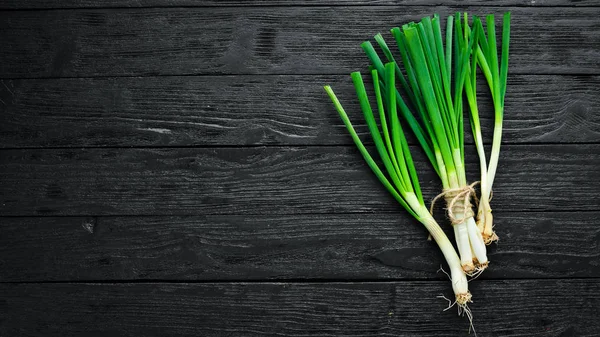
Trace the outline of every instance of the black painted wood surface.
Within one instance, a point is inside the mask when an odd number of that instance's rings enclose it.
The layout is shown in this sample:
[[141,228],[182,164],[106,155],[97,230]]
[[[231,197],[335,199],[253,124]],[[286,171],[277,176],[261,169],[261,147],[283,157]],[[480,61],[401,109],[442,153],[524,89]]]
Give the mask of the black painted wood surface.
[[[428,6],[435,6],[448,4],[453,5],[490,5],[487,0],[451,0],[447,1],[433,0],[379,0],[375,1],[363,0],[297,0],[292,2],[283,0],[249,0],[245,1],[235,0],[207,0],[203,1],[185,0],[108,0],[101,2],[90,0],[0,0],[0,9],[38,9],[83,8],[134,8],[157,7],[234,7],[257,6],[355,6],[380,6],[397,5],[402,7],[411,5]],[[494,6],[529,6],[534,7],[557,6],[573,7],[577,6],[596,7],[600,5],[597,1],[591,0],[500,0],[493,2]]]
[[[356,149],[351,146],[339,147],[227,147],[159,149],[45,149],[3,150],[0,167],[5,195],[0,206],[0,216],[62,215],[71,216],[94,215],[152,215],[243,214],[254,215],[285,214],[389,212],[401,213],[401,206],[380,186]],[[600,202],[597,160],[600,156],[600,144],[565,145],[505,145],[501,157],[503,166],[495,181],[495,211],[594,211]],[[441,185],[429,163],[413,148],[415,165],[419,171],[424,197],[430,200],[440,191]],[[468,175],[477,180],[478,170],[476,156],[472,153],[466,163]]]
[[[393,201],[370,173],[323,92],[322,85],[332,83],[354,120],[360,116],[347,73],[368,64],[357,45],[382,30],[436,12],[444,15],[461,9],[480,14],[513,11],[513,36],[503,144],[493,203],[500,243],[490,248],[491,267],[471,284],[475,328],[480,336],[600,336],[600,192],[600,14],[598,1],[523,0],[483,1],[382,0],[266,1],[113,0],[109,1],[0,0],[0,336],[468,336],[468,324],[437,295],[452,295],[445,275],[438,271],[443,260],[434,243],[426,240],[426,231]],[[426,199],[431,200],[441,187],[419,150],[413,147]],[[467,163],[470,180],[477,179],[478,167],[471,140],[467,136]],[[491,137],[491,116],[482,117],[485,132]],[[358,121],[358,132],[365,135],[366,127]],[[490,99],[482,98],[483,112]]]
[[[352,141],[338,116],[331,111],[330,102],[323,99],[323,83],[333,83],[360,134],[367,135],[368,131],[363,122],[359,107],[355,99],[349,75],[321,76],[270,76],[258,75],[254,76],[235,76],[98,78],[4,80],[0,85],[0,98],[5,104],[3,108],[4,119],[0,127],[3,148],[86,147],[147,147],[275,145],[351,145]],[[600,76],[546,75],[513,75],[509,79],[506,107],[507,112],[504,123],[504,143],[594,143],[600,141],[600,117],[594,108],[600,105]],[[481,121],[486,142],[491,142],[493,116],[482,114]],[[482,112],[492,108],[488,97],[482,95],[479,101]],[[484,83],[480,81],[479,92],[485,92]],[[61,125],[48,130],[48,125]],[[469,132],[466,141],[472,143]],[[466,119],[466,130],[470,128]]]
[[[217,281],[266,280],[360,280],[447,279],[443,273],[435,273],[443,258],[434,243],[426,240],[427,232],[408,217],[394,213],[360,214],[279,215],[131,216],[83,217],[4,217],[0,249],[2,255],[0,280],[4,282],[162,280]],[[600,212],[512,212],[497,211],[498,233],[503,239],[500,245],[491,247],[489,255],[494,264],[478,279],[553,278],[595,278],[600,273],[598,242],[600,227],[597,222]],[[29,247],[26,255],[21,252],[24,247]]]
[[401,7],[386,6],[368,7],[277,7],[209,8],[160,8],[34,11],[5,11],[0,13],[0,45],[4,47],[0,64],[0,77],[13,78],[162,75],[252,74],[345,74],[367,65],[368,61],[358,45],[380,31],[390,38],[389,28],[435,13],[442,15],[452,14],[459,10],[484,14],[491,11],[499,13],[509,10],[513,13],[511,47],[511,73],[516,74],[600,74],[600,62],[598,57],[600,8],[556,7],[531,8],[527,7],[465,7],[427,6]]
[[[452,311],[441,312],[447,305],[446,301],[432,295],[447,292],[447,281],[424,282],[420,281],[399,282],[269,283],[120,283],[6,284],[0,285],[0,310],[7,313],[0,318],[0,333],[10,336],[24,334],[20,327],[27,327],[27,334],[71,336],[91,335],[130,336],[163,336],[167,334],[179,336],[431,336],[467,336],[468,322],[457,319]],[[473,304],[473,312],[482,323],[477,330],[478,335],[521,336],[596,336],[598,331],[596,322],[600,303],[600,283],[596,280],[580,280],[523,280],[471,282],[471,288],[480,295],[478,302]],[[31,323],[31,317],[38,317]]]

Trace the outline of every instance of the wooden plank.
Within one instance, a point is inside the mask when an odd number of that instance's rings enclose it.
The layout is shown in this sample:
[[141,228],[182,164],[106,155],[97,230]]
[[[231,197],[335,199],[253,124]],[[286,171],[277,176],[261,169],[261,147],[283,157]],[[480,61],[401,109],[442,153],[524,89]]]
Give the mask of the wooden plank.
[[[46,9],[69,8],[87,8],[132,7],[138,8],[151,7],[175,7],[179,6],[192,7],[233,6],[239,7],[248,6],[355,6],[359,5],[378,6],[394,5],[399,6],[415,5],[426,6],[438,6],[442,1],[430,0],[380,0],[376,2],[365,0],[304,0],[291,2],[283,0],[252,0],[248,1],[234,0],[207,0],[200,2],[192,0],[108,0],[100,2],[89,0],[0,0],[0,9]],[[503,0],[494,2],[494,6],[529,6],[534,7],[557,6],[598,6],[598,2],[593,0]],[[465,1],[451,0],[442,2],[447,5],[489,5],[486,0],[471,0]]]
[[[450,293],[449,281],[429,282],[406,282],[360,283],[248,283],[166,284],[156,283],[132,284],[0,284],[0,313],[0,334],[8,336],[19,335],[78,336],[86,334],[120,336],[399,336],[467,336],[468,320],[456,316],[456,310],[441,311],[447,306],[447,302],[435,296]],[[478,334],[488,336],[596,336],[599,330],[600,284],[599,280],[511,280],[507,281],[477,281],[470,283],[475,301],[471,306]]]
[[597,51],[600,45],[600,35],[595,33],[600,29],[600,8],[537,8],[515,7],[502,8],[458,7],[408,7],[382,7],[294,7],[194,8],[115,10],[6,11],[0,13],[0,45],[4,46],[0,58],[0,78],[28,77],[54,77],[209,74],[344,74],[367,67],[367,60],[358,46],[362,41],[380,31],[386,31],[394,25],[411,21],[436,12],[444,15],[460,10],[477,13],[513,11],[511,47],[511,73],[584,74],[599,74],[600,62]]
[[[329,214],[325,215],[257,216],[130,217],[108,217],[92,218],[68,217],[0,218],[0,262],[0,282],[131,280],[279,280],[355,280],[446,279],[445,275],[436,272],[444,261],[435,243],[426,240],[425,229],[409,217],[395,214]],[[600,229],[597,225],[598,212],[575,213],[551,212],[496,212],[497,231],[502,238],[499,245],[491,246],[489,256],[491,265],[480,279],[594,277],[600,276],[599,257]]]
[[[348,76],[330,76],[237,76],[65,79],[7,80],[0,82],[0,98],[4,104],[0,104],[0,147],[12,148],[33,147],[159,146],[222,145],[348,145],[352,142],[321,86],[331,82],[360,133],[369,133],[365,126]],[[600,142],[600,99],[597,94],[600,90],[600,76],[585,77],[546,75],[512,75],[509,80],[504,127],[504,141],[510,143],[567,142]],[[492,107],[486,94],[484,83],[480,80],[480,108],[486,141],[491,141],[493,122]],[[466,131],[470,128],[466,119]]]
[[[117,149],[0,150],[0,174],[2,181],[0,215],[139,215],[278,214],[360,212],[398,212],[400,208],[377,181],[354,147],[252,147],[248,148]],[[494,187],[495,209],[512,211],[531,210],[597,210],[600,203],[598,172],[600,145],[562,145],[558,146],[530,145],[525,146],[507,145],[502,148],[499,171]],[[431,200],[439,191],[438,181],[418,150],[412,148],[426,199]],[[466,163],[470,177],[477,178],[479,167],[471,146]]]

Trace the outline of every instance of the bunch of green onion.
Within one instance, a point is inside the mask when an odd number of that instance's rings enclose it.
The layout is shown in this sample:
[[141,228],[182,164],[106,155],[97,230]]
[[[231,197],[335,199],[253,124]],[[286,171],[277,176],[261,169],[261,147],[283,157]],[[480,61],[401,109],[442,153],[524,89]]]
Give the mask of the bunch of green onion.
[[[466,39],[468,24],[462,24],[460,15],[450,16],[447,22],[444,47],[439,16],[434,15],[433,19],[425,16],[419,23],[411,23],[391,30],[397,44],[408,79],[400,72],[396,72],[401,78],[400,82],[412,106],[402,104],[403,115],[414,120],[412,129],[442,182],[443,192],[451,218],[462,266],[466,273],[472,274],[483,271],[488,265],[487,253],[481,231],[477,227],[471,208],[472,189],[466,179],[464,159],[463,95],[469,60],[476,45],[478,34],[472,34]],[[381,61],[371,43],[367,41],[361,45],[375,68],[382,72]],[[394,61],[394,56],[379,33],[374,37],[389,61]],[[476,31],[478,26],[476,17],[473,23]]]
[[[361,45],[371,62],[371,71],[381,130],[373,114],[360,72],[351,74],[366,122],[387,175],[380,169],[359,138],[339,101],[329,86],[325,88],[361,153],[382,184],[405,209],[426,227],[439,246],[450,268],[450,274],[457,304],[464,310],[471,298],[466,281],[466,275],[476,275],[489,265],[485,245],[497,238],[492,229],[491,208],[489,204],[491,189],[497,167],[501,136],[508,63],[509,27],[510,13],[504,15],[501,61],[499,66],[493,14],[486,17],[487,34],[480,19],[475,16],[470,24],[466,13],[448,17],[445,33],[443,37],[439,15],[426,17],[417,23],[411,23],[391,29],[402,62],[397,61],[381,34],[375,35],[375,40],[388,61],[384,63],[369,40]],[[399,114],[411,130],[441,180],[443,191],[439,196],[445,199],[454,231],[458,254],[425,205],[410,152],[402,129]],[[477,104],[476,82],[477,66],[481,69],[488,83],[494,104],[495,126],[489,168],[486,160]],[[480,163],[481,179],[481,194],[476,223],[471,202],[475,195],[474,184],[467,181],[465,169],[463,100],[465,95],[469,106],[471,126]]]

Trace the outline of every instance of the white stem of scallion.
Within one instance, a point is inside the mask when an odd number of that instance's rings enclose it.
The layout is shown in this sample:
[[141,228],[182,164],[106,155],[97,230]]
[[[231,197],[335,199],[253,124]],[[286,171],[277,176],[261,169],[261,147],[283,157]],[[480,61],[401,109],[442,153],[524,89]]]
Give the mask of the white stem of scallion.
[[480,221],[483,225],[482,235],[483,235],[484,242],[489,243],[497,241],[498,237],[493,230],[493,218],[490,203],[491,192],[496,172],[498,166],[500,150],[502,134],[502,112],[496,111],[496,121],[494,129],[492,147],[489,165],[487,169],[487,177],[482,176],[482,187],[480,201],[480,207],[478,213]]
[[453,228],[458,249],[460,255],[461,265],[465,273],[472,273],[475,269],[473,262],[473,257],[470,244],[470,240],[468,230],[465,223],[463,222],[452,226]]
[[467,220],[466,225],[470,241],[474,256],[477,260],[477,268],[480,270],[486,268],[489,262],[487,256],[486,248],[481,232],[477,226],[472,216]]
[[501,117],[503,113],[502,111],[496,111],[496,120],[494,128],[492,148],[489,165],[487,172],[487,191],[486,198],[489,199],[497,168],[499,159],[500,150],[502,135],[502,122],[503,118]]
[[419,212],[419,220],[427,229],[441,250],[450,269],[450,274],[453,290],[456,297],[456,300],[459,305],[466,305],[467,302],[470,302],[471,295],[468,289],[468,282],[460,260],[452,244],[441,228],[430,214],[426,208],[424,208]]

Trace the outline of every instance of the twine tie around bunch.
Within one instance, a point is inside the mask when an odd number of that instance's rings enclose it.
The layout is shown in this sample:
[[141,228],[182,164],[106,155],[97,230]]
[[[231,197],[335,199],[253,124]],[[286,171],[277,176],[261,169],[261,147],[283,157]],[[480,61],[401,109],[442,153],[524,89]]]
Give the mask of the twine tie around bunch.
[[[457,225],[464,222],[465,220],[474,216],[470,200],[472,195],[478,205],[478,199],[474,187],[481,182],[477,181],[469,185],[457,188],[445,189],[433,199],[430,208],[430,212],[433,216],[433,211],[436,201],[443,197],[446,201],[447,205],[447,213],[452,225]],[[460,213],[462,210],[463,217],[459,218],[455,216],[456,213]]]

